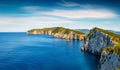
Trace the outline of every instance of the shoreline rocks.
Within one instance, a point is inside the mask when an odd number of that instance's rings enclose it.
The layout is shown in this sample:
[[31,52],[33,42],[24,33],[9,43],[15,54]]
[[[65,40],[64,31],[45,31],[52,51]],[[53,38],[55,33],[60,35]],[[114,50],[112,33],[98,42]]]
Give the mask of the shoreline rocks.
[[69,40],[84,40],[86,36],[87,35],[82,32],[77,31],[72,29],[69,29],[61,27],[55,27],[53,28],[49,28],[37,29],[33,29],[28,31],[27,33],[30,34],[46,34],[51,35],[57,38],[61,38]]

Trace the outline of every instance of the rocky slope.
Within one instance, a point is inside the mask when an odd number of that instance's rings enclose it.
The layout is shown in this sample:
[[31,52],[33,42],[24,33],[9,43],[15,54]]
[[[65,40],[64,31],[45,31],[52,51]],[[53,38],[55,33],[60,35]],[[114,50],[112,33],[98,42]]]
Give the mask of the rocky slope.
[[37,29],[33,29],[28,31],[27,33],[30,34],[46,34],[51,35],[57,38],[62,38],[70,40],[81,40],[85,39],[86,35],[82,32],[81,32],[74,30],[61,27],[55,27],[53,28],[49,28]]
[[118,70],[120,67],[120,35],[115,34],[106,30],[104,30],[99,28],[95,28],[91,30],[87,37],[85,41],[85,44],[83,50],[84,50],[93,54],[101,56],[100,57],[100,61],[98,66],[98,70]]

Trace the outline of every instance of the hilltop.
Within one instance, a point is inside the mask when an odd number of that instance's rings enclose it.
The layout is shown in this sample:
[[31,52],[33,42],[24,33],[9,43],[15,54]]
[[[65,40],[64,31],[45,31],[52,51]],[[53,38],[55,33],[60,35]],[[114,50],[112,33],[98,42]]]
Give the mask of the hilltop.
[[26,33],[31,34],[46,34],[51,35],[57,38],[62,38],[70,40],[83,40],[86,36],[86,34],[82,32],[75,30],[67,28],[59,27],[52,27],[54,28],[49,28],[35,29],[30,30]]

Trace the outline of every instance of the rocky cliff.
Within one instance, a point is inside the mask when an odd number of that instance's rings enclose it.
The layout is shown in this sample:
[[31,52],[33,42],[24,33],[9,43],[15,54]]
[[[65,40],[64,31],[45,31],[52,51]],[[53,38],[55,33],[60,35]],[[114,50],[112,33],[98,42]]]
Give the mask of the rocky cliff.
[[98,66],[98,70],[118,70],[120,67],[120,35],[115,34],[106,30],[104,30],[99,28],[95,28],[91,30],[86,39],[85,42],[84,48],[83,48],[84,50],[93,54],[101,56],[100,57],[100,61]]
[[[101,57],[100,60],[98,67],[99,70],[119,70],[120,68],[120,55],[119,55],[114,52],[110,51],[107,53],[106,51],[102,51]],[[120,47],[119,50],[120,52]]]
[[51,35],[57,38],[62,38],[70,40],[81,40],[85,39],[86,35],[82,32],[81,32],[74,30],[61,27],[55,27],[53,28],[49,28],[37,29],[33,29],[28,31],[27,33],[30,34],[46,34]]

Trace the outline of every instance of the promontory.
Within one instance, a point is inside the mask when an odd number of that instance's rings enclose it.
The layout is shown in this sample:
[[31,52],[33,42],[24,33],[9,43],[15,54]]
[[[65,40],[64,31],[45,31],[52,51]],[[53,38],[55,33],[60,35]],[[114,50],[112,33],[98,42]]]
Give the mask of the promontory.
[[103,29],[99,28],[93,28],[88,35],[85,41],[84,50],[85,51],[89,52],[98,56],[100,56],[100,62],[99,60],[98,70],[120,70],[120,35],[116,34],[113,33]]
[[86,34],[82,32],[71,29],[60,27],[52,27],[54,28],[49,28],[37,29],[33,29],[28,31],[27,33],[30,34],[46,34],[51,35],[57,38],[61,38],[69,40],[84,40],[86,36]]

